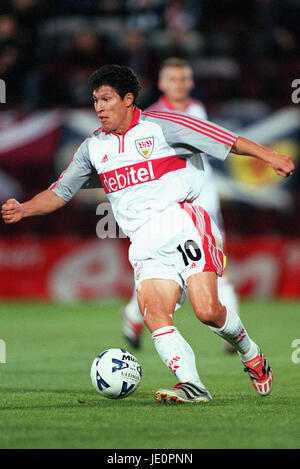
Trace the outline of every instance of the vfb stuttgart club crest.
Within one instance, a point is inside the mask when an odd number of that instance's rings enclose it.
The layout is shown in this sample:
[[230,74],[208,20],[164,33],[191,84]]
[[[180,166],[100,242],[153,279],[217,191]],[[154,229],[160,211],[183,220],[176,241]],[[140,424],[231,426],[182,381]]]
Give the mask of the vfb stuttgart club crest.
[[151,154],[153,149],[154,141],[153,137],[147,137],[149,138],[140,139],[135,141],[135,144],[138,151],[143,157],[147,159]]

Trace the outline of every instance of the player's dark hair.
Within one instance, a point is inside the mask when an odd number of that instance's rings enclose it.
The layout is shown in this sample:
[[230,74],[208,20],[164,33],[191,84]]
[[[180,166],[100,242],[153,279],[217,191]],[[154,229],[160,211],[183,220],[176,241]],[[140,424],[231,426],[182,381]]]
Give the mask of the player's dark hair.
[[134,96],[133,105],[136,106],[138,101],[138,96],[141,89],[141,86],[138,79],[136,75],[131,68],[126,66],[114,65],[104,65],[93,73],[89,78],[88,82],[92,90],[96,89],[103,85],[107,85],[113,88],[119,95],[123,99],[127,93],[132,93]]

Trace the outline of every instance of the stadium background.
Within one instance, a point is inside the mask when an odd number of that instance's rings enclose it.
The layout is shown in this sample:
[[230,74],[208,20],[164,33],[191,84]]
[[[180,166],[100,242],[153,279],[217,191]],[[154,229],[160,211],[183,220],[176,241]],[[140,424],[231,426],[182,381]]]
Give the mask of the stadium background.
[[[0,204],[10,197],[23,201],[49,186],[66,166],[81,141],[100,125],[94,114],[86,77],[104,63],[117,63],[132,66],[144,84],[139,107],[145,108],[158,98],[157,75],[160,62],[170,56],[184,57],[190,61],[195,71],[196,86],[192,95],[205,103],[209,119],[256,141],[293,156],[296,166],[295,174],[287,180],[280,179],[254,159],[230,157],[224,165],[215,165],[216,182],[220,191],[225,225],[229,272],[241,297],[259,298],[298,298],[300,294],[300,196],[299,161],[300,129],[299,92],[292,85],[300,76],[300,2],[293,0],[250,0],[246,2],[211,0],[80,0],[53,1],[39,0],[1,0],[0,35],[0,77],[6,83],[6,103],[1,103],[0,126]],[[100,191],[82,190],[65,209],[51,215],[24,220],[16,225],[5,225],[1,220],[0,255],[0,295],[1,299],[28,298],[67,300],[129,297],[132,289],[132,272],[127,260],[128,239],[97,239],[96,226],[99,219],[95,209],[104,198]]]

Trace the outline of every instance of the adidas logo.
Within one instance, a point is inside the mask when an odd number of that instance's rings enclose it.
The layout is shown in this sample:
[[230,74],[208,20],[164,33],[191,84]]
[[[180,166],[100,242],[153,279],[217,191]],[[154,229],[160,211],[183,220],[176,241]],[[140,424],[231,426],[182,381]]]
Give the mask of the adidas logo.
[[105,154],[101,161],[101,163],[107,162],[108,160],[108,158],[106,154]]
[[190,267],[190,269],[195,268],[198,266],[193,262]]

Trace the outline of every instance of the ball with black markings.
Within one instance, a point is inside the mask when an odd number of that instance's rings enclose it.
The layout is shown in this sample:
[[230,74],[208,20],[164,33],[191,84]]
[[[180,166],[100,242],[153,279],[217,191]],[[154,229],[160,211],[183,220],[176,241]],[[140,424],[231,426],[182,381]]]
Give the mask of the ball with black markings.
[[118,348],[111,348],[100,353],[94,360],[92,364],[90,374],[92,383],[96,390],[102,395],[111,399],[119,399],[127,397],[135,391],[141,382],[142,374],[142,369],[136,357],[126,350]]

